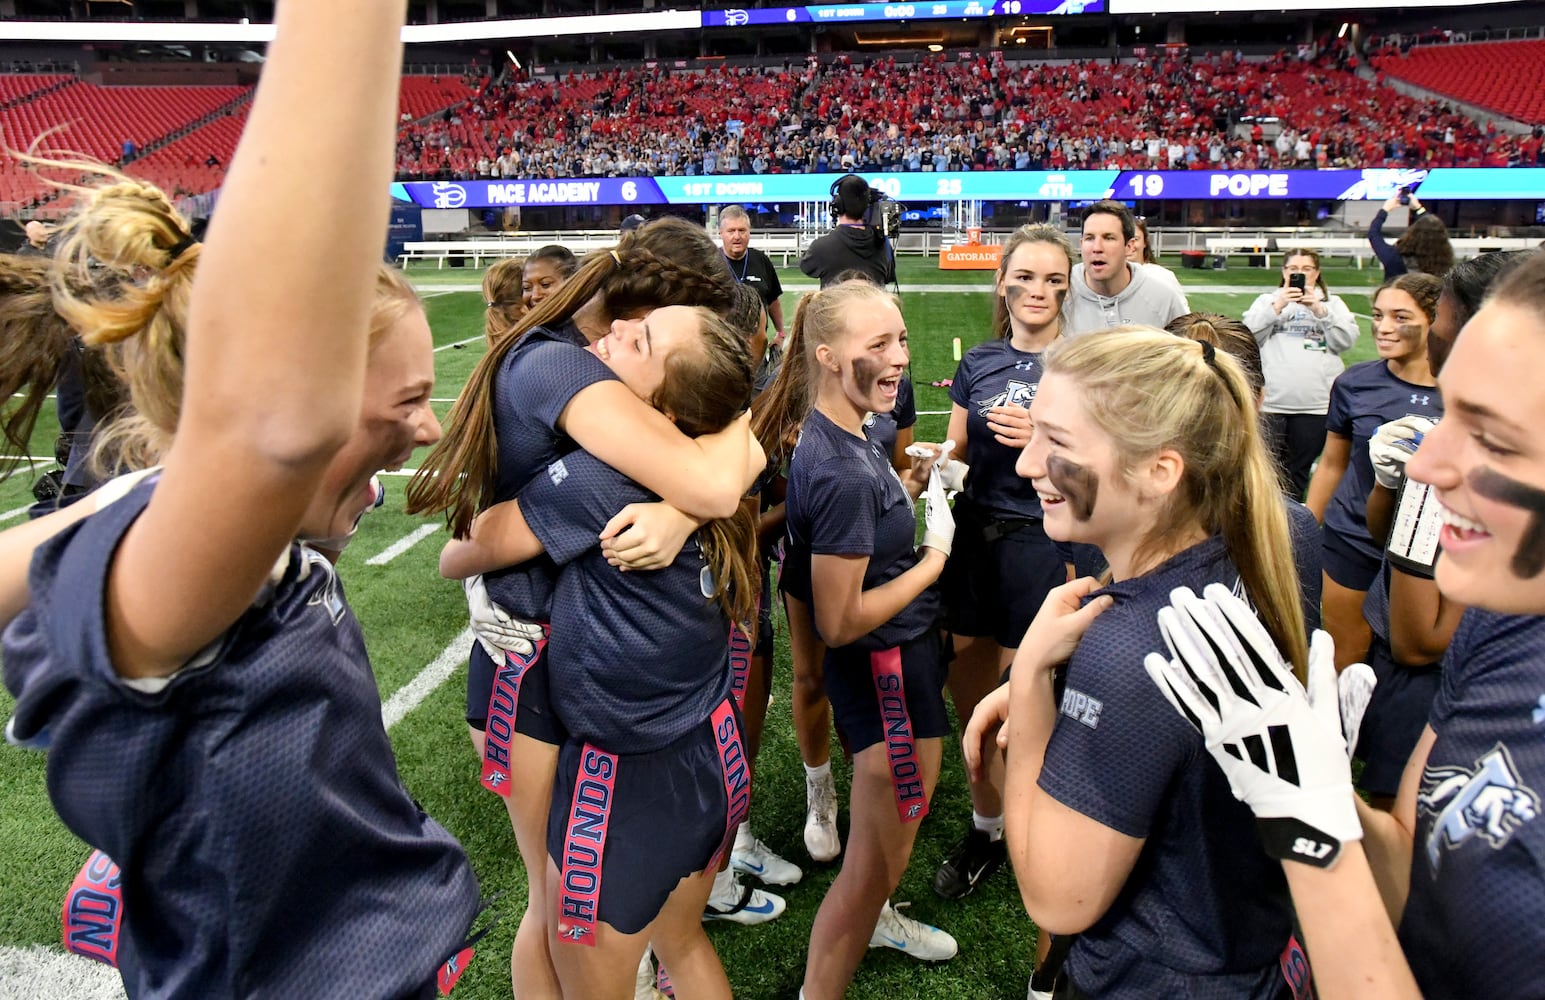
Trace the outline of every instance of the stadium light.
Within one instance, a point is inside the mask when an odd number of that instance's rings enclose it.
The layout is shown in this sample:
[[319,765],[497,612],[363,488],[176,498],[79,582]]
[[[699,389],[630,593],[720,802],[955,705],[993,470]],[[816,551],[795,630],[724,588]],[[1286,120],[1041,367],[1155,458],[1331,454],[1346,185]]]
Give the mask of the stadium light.
[[[699,29],[702,25],[702,12],[668,10],[618,14],[528,18],[465,22],[437,25],[412,25],[404,27],[401,39],[406,43],[454,42],[570,35]],[[261,44],[272,41],[275,29],[271,23],[105,22],[61,22],[0,20],[0,41]]]
[[1349,29],[1349,22],[1343,21],[1337,35],[1338,40],[1344,38]]

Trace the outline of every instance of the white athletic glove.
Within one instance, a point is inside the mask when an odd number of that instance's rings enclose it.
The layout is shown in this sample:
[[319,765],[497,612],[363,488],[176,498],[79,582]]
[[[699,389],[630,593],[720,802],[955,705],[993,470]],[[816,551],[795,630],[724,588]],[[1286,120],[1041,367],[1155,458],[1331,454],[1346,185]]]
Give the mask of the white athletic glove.
[[951,552],[955,529],[955,521],[947,499],[944,479],[937,464],[930,474],[928,484],[924,492],[925,504],[925,530],[921,546],[937,550],[947,557]]
[[543,633],[542,626],[514,618],[490,601],[482,575],[478,575],[463,580],[464,588],[468,602],[471,626],[479,642],[496,665],[505,662],[505,651],[512,652],[521,657],[530,657]]
[[947,440],[936,454],[928,445],[913,444],[904,451],[909,457],[924,459],[931,457],[935,458],[935,467],[943,477],[944,487],[948,496],[952,498],[954,494],[963,489],[969,466],[965,463],[952,458],[945,458],[941,463],[940,456],[949,456],[954,451],[954,443]]
[[1427,417],[1416,415],[1408,415],[1379,426],[1369,443],[1369,456],[1378,483],[1393,491],[1399,489],[1405,477],[1405,465],[1414,453],[1422,437],[1435,426],[1435,422]]
[[1312,706],[1317,713],[1323,712],[1322,699],[1333,698],[1338,707],[1340,723],[1349,759],[1355,755],[1362,722],[1377,680],[1371,667],[1362,663],[1353,663],[1336,675],[1332,658],[1323,661],[1311,659],[1309,666],[1308,695]]
[[1159,610],[1158,621],[1172,658],[1151,652],[1143,665],[1162,693],[1203,735],[1205,744],[1227,778],[1235,796],[1252,808],[1266,852],[1274,857],[1327,868],[1336,861],[1343,844],[1362,839],[1337,697],[1329,689],[1334,685],[1333,646],[1328,634],[1317,630],[1311,640],[1309,676],[1323,696],[1310,700],[1249,605],[1218,584],[1211,584],[1200,599],[1187,587],[1172,591],[1172,607]]

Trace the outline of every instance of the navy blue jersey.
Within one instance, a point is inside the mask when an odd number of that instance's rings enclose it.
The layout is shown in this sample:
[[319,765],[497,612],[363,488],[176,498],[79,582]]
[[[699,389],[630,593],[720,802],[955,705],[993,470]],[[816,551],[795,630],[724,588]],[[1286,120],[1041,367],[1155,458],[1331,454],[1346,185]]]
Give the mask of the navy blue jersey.
[[1034,400],[1043,368],[1040,355],[1015,350],[1006,337],[973,346],[960,361],[948,392],[953,403],[965,409],[967,417],[967,463],[970,469],[963,494],[994,516],[1009,518],[1038,518],[1043,515],[1039,498],[1029,480],[1021,478],[1014,468],[1022,449],[999,444],[987,423],[987,412],[995,406],[1016,405],[1028,409]]
[[1267,998],[1282,986],[1278,960],[1292,930],[1292,909],[1281,867],[1261,849],[1251,811],[1234,797],[1223,775],[1204,748],[1201,736],[1165,699],[1142,669],[1145,654],[1166,649],[1155,618],[1175,587],[1187,586],[1198,592],[1214,581],[1237,589],[1239,574],[1226,555],[1221,539],[1216,536],[1186,550],[1150,573],[1106,587],[1116,603],[1092,622],[1067,667],[1059,715],[1046,752],[1039,785],[1056,800],[1115,831],[1147,841],[1113,906],[1073,944],[1067,967],[1077,988],[1100,998]]
[[1437,387],[1412,384],[1394,376],[1382,359],[1350,366],[1333,384],[1326,420],[1327,430],[1351,439],[1350,463],[1325,511],[1325,525],[1356,550],[1375,562],[1382,558],[1382,547],[1371,540],[1366,523],[1366,501],[1376,483],[1368,453],[1368,442],[1381,424],[1412,414],[1439,420],[1444,412]]
[[866,436],[880,446],[888,461],[892,458],[900,430],[913,427],[917,420],[913,386],[909,375],[903,374],[898,384],[898,390],[894,409],[888,413],[870,413],[864,424]]
[[104,611],[111,555],[151,497],[153,486],[141,484],[128,497],[44,543],[32,562],[31,604],[4,634],[4,669],[20,732],[51,731],[47,768],[50,799],[68,829],[107,854],[122,868],[125,928],[135,960],[125,983],[129,997],[188,998],[335,996],[393,998],[416,994],[461,943],[479,906],[478,887],[467,858],[455,839],[419,808],[401,784],[382,718],[381,700],[359,628],[329,562],[313,550],[292,545],[281,576],[217,642],[169,680],[132,682],[120,678],[112,667]]
[[690,540],[667,569],[624,573],[606,563],[597,539],[606,522],[626,504],[659,499],[584,451],[575,451],[555,462],[520,494],[523,516],[560,569],[553,604],[553,638],[548,648],[553,707],[572,736],[612,752],[647,753],[669,745],[706,720],[729,693],[728,652],[729,622],[713,594],[712,580],[696,540]]
[[[790,561],[797,563],[786,590],[810,604],[810,559],[813,554],[863,556],[868,559],[862,586],[866,591],[893,579],[917,564],[915,506],[885,454],[874,441],[860,438],[838,427],[823,414],[813,410],[803,425],[801,437],[789,464],[786,509],[788,539],[784,573],[789,573]],[[938,614],[938,594],[931,586],[885,623],[853,645],[866,649],[889,649],[932,628]]]
[[1427,760],[1418,800],[1409,897],[1399,931],[1401,944],[1424,996],[1545,998],[1540,956],[1545,950],[1545,821],[1540,818],[1545,781],[1545,616],[1509,616],[1471,608],[1466,611],[1449,647],[1429,721],[1437,736]]
[[1313,514],[1306,506],[1292,497],[1284,496],[1283,500],[1288,517],[1295,567],[1299,580],[1302,608],[1308,633],[1321,627],[1321,612],[1323,549],[1320,527]]
[[[530,480],[560,456],[575,448],[573,442],[555,428],[560,415],[575,395],[592,384],[616,378],[597,356],[583,349],[584,339],[570,323],[553,332],[539,327],[527,333],[508,353],[499,369],[494,388],[494,423],[498,452],[495,502],[514,499]],[[548,620],[556,568],[546,557],[484,575],[490,598],[507,611],[523,619]]]

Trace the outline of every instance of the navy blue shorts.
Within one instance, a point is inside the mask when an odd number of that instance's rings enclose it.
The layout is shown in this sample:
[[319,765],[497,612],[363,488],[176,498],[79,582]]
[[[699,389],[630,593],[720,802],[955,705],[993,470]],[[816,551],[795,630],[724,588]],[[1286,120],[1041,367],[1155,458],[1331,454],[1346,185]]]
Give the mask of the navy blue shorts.
[[547,829],[547,852],[559,869],[560,887],[556,903],[560,943],[592,944],[596,921],[625,934],[639,933],[653,921],[682,879],[715,866],[750,807],[750,775],[743,747],[741,715],[731,699],[725,699],[710,717],[668,746],[647,754],[615,754],[571,738],[560,751]]
[[886,745],[900,818],[905,822],[920,819],[929,811],[916,755],[917,740],[944,737],[951,732],[943,695],[947,671],[939,632],[931,628],[924,635],[887,650],[868,650],[850,646],[827,650],[824,665],[824,682],[838,730],[845,735],[850,752],[855,754],[877,744]]
[[1395,796],[1405,767],[1429,719],[1432,704],[1440,684],[1440,664],[1435,663],[1422,667],[1410,667],[1395,663],[1387,641],[1375,635],[1366,660],[1378,679],[1362,722],[1355,755],[1365,762],[1358,786],[1370,795]]
[[1321,525],[1323,564],[1324,573],[1342,587],[1356,591],[1366,592],[1379,573],[1382,560],[1377,556],[1369,556],[1353,547],[1347,540],[1328,526]]
[[[533,662],[520,674],[513,731],[550,745],[561,746],[569,736],[551,705],[547,654],[544,647]],[[466,706],[466,721],[473,729],[488,731],[491,704],[497,678],[494,664],[479,642],[474,641],[469,658]]]
[[962,498],[956,498],[956,532],[952,552],[940,580],[946,627],[953,634],[965,637],[992,637],[1001,648],[1017,648],[1050,590],[1066,582],[1066,560],[1058,544],[1046,536],[1042,520],[1033,518],[1012,522],[998,520]]

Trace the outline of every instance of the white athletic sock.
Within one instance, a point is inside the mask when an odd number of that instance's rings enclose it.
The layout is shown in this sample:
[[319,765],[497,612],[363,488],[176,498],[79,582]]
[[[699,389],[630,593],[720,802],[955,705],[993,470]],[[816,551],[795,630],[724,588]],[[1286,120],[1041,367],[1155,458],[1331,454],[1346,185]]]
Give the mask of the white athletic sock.
[[830,783],[832,779],[830,759],[828,761],[818,766],[813,767],[807,764],[803,766],[808,780],[823,783]]
[[740,824],[737,829],[733,850],[738,851],[746,850],[750,848],[754,840],[754,836],[749,826],[749,821],[745,821]]
[[716,873],[712,893],[716,896],[728,894],[733,886],[734,871],[733,867],[726,867],[725,869]]
[[973,811],[973,825],[975,829],[987,833],[991,841],[1001,840],[1004,834],[1004,820],[1002,815],[994,817],[987,817]]

